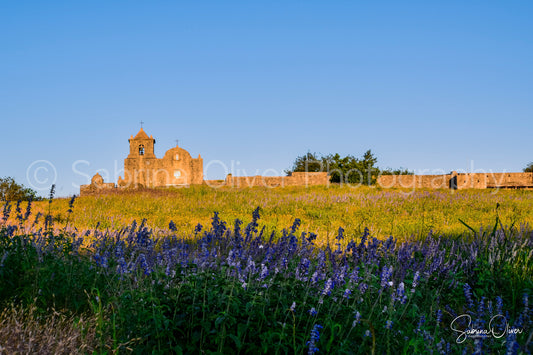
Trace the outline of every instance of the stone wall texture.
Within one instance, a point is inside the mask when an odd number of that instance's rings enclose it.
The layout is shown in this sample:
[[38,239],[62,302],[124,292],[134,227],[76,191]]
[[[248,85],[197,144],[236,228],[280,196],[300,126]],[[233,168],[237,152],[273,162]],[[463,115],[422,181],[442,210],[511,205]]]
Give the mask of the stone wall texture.
[[426,188],[430,189],[449,188],[449,183],[450,177],[447,175],[383,175],[378,178],[377,183],[380,186],[384,188]]
[[453,172],[449,174],[439,175],[383,175],[378,178],[377,182],[378,186],[385,188],[422,188],[433,189],[444,188],[467,189],[507,188],[533,188],[533,173],[459,173]]
[[254,176],[232,176],[232,174],[227,175],[224,186],[240,188],[255,187],[276,187],[299,186],[308,186],[325,185],[329,184],[329,178],[327,172],[295,172],[288,176],[274,176],[276,177],[258,175]]

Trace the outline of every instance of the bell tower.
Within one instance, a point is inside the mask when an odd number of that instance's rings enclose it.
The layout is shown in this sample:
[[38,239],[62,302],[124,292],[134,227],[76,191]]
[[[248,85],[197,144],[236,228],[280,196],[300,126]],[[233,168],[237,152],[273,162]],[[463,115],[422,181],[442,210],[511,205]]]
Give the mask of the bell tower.
[[153,172],[156,167],[157,159],[154,153],[155,140],[152,136],[148,137],[142,127],[135,137],[131,136],[129,140],[130,149],[129,154],[124,161],[124,179],[119,177],[119,186],[132,187],[136,187],[140,186],[147,187],[152,187],[154,184]]
[[140,130],[135,137],[131,136],[129,140],[130,150],[128,158],[132,158],[145,159],[155,158],[154,150],[155,140],[151,135],[149,138],[141,126]]

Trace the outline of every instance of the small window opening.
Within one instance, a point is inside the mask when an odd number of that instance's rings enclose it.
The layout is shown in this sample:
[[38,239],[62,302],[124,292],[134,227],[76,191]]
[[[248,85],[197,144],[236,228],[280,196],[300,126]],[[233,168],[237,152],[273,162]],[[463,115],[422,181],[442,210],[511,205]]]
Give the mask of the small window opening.
[[181,171],[179,170],[175,170],[174,173],[174,177],[177,178],[181,177]]
[[144,149],[144,145],[140,144],[142,145],[139,145],[139,155],[144,155],[145,150]]
[[175,160],[179,160],[179,154],[176,154],[175,156]]

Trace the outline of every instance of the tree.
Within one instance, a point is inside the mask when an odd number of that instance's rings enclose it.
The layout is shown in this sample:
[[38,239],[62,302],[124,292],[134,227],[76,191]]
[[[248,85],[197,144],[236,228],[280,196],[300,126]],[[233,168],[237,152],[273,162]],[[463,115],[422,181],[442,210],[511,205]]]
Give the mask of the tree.
[[315,153],[308,153],[297,157],[291,170],[287,170],[286,173],[299,172],[327,172],[330,176],[330,181],[334,183],[340,183],[361,184],[370,185],[375,183],[380,170],[375,165],[378,159],[372,154],[371,150],[366,151],[360,160],[350,154],[342,158],[339,153],[320,156]]
[[20,184],[17,184],[14,179],[10,177],[0,178],[0,200],[3,201],[31,200],[35,200],[39,199],[35,191]]
[[316,153],[311,153],[309,152],[301,156],[298,156],[293,164],[293,166],[290,170],[285,170],[285,174],[289,175],[293,172],[319,172],[324,171],[322,161],[322,159],[318,157]]
[[533,172],[533,162],[531,162],[526,166],[527,167],[523,169],[523,172]]
[[414,175],[414,172],[404,168],[400,167],[399,169],[394,169],[394,170],[390,168],[383,170],[380,171],[380,174],[383,175]]
[[330,176],[330,182],[337,183],[359,183],[362,179],[362,174],[360,168],[359,160],[353,156],[349,155],[342,157],[337,153],[335,154],[331,154],[323,158],[324,163],[326,167],[327,171]]
[[363,156],[363,159],[359,161],[360,170],[363,174],[363,180],[359,182],[368,185],[375,184],[377,177],[379,174],[379,169],[375,165],[377,162],[377,158],[372,154],[371,150],[367,150]]

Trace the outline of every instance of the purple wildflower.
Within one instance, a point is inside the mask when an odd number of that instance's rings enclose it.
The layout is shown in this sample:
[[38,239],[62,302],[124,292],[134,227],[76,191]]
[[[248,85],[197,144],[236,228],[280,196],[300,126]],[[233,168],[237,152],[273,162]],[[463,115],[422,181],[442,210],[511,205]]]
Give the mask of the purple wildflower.
[[446,343],[444,339],[442,337],[441,340],[436,344],[438,352],[443,355],[446,354],[444,347],[445,347]]
[[346,289],[343,295],[344,298],[349,299],[351,294],[351,290],[350,289]]
[[381,275],[381,288],[386,288],[386,287],[391,285],[390,278],[391,278],[393,269],[391,265],[390,267],[385,266],[382,270]]
[[425,322],[425,316],[422,315],[419,320],[417,327],[417,330],[416,328],[415,333],[420,333],[421,331],[421,329]]
[[405,294],[405,286],[403,282],[399,282],[401,283],[399,284],[395,294],[393,294],[393,299],[394,301],[398,301],[402,304],[405,304],[407,301],[407,297]]
[[355,318],[352,324],[352,327],[354,327],[358,324],[360,323],[361,319],[361,315],[359,311],[357,311],[354,317]]
[[466,301],[466,303],[469,309],[471,309],[474,307],[474,303],[472,297],[472,292],[471,287],[467,284],[469,283],[465,283],[463,288]]
[[319,350],[316,346],[316,344],[320,338],[320,335],[319,330],[323,328],[321,325],[317,324],[316,323],[311,331],[310,337],[310,341],[306,342],[309,347],[308,355],[312,355],[318,352]]
[[269,273],[268,268],[265,264],[261,264],[261,269],[260,280],[261,280],[265,279],[268,275]]
[[442,319],[443,313],[441,309],[438,309],[436,312],[435,319],[436,317],[436,323],[439,324],[441,323]]
[[419,281],[420,277],[420,272],[418,271],[416,271],[414,275],[413,280],[411,292],[414,293]]
[[330,278],[326,281],[324,289],[322,292],[322,295],[330,295],[331,293],[332,288],[334,287],[334,283],[332,279]]
[[503,315],[503,300],[500,296],[496,296],[496,314],[499,315]]

